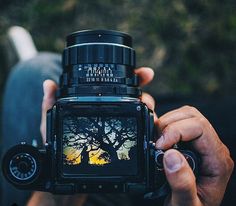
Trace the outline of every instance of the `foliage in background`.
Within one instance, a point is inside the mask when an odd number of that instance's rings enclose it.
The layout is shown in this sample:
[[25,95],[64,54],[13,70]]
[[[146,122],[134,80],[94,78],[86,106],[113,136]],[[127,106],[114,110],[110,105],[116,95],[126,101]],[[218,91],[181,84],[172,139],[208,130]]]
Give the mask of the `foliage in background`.
[[65,36],[72,31],[87,29],[113,29],[127,32],[133,36],[134,42],[134,47],[137,52],[137,66],[146,65],[152,67],[156,73],[155,81],[146,89],[155,95],[166,94],[175,94],[232,95],[236,88],[236,74],[235,70],[236,62],[236,1],[230,0],[225,1],[217,0],[190,0],[160,0],[156,1],[148,0],[103,0],[99,1],[89,0],[84,1],[80,0],[30,0],[32,1],[14,0],[11,1],[3,0],[0,3],[0,44],[1,48],[0,53],[1,76],[0,80],[2,88],[5,79],[9,62],[6,56],[6,40],[5,35],[7,28],[13,25],[21,25],[28,29],[31,33],[39,50],[47,50],[57,52],[63,51]]

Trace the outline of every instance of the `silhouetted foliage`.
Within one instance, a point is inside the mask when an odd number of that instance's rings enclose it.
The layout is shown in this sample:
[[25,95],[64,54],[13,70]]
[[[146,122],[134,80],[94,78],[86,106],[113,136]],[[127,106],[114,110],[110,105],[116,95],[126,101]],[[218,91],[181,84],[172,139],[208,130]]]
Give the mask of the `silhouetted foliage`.
[[100,150],[104,151],[99,157],[101,160],[102,158],[110,162],[118,160],[118,156],[117,151],[122,147],[128,151],[137,144],[137,126],[135,118],[105,117],[80,117],[73,115],[64,119],[64,129],[63,144],[65,148],[69,147],[81,152],[71,161],[78,159],[77,158],[81,157],[81,163],[88,164],[89,160],[89,152],[95,151],[95,153]]

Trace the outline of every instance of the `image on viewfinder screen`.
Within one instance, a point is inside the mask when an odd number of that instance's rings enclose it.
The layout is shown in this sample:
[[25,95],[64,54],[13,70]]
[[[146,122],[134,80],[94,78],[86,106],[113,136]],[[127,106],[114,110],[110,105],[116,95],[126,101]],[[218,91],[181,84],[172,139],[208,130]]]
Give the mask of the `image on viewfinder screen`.
[[65,173],[93,174],[116,175],[134,175],[137,171],[137,120],[133,117],[84,117],[73,115],[66,115],[63,120],[63,169]]

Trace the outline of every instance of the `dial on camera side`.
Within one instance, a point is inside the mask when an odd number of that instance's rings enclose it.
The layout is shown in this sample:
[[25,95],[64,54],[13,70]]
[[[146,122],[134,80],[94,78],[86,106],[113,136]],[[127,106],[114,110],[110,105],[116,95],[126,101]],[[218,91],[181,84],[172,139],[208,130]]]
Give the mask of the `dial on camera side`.
[[23,143],[20,144],[15,146],[9,149],[5,155],[4,156],[2,161],[2,165],[3,173],[7,180],[14,185],[22,189],[26,189],[40,182],[40,179],[43,173],[42,172],[43,162],[45,158],[43,153],[40,153],[38,149],[32,146]]

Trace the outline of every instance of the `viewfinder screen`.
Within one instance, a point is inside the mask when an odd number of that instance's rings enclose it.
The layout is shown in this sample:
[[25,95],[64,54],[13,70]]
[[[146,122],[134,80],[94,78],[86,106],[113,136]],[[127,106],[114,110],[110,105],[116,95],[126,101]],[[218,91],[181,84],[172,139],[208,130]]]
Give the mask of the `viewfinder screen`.
[[72,115],[66,115],[63,120],[63,140],[62,144],[63,154],[63,174],[94,175],[135,175],[137,172],[137,121],[135,117],[99,117],[87,117]]

